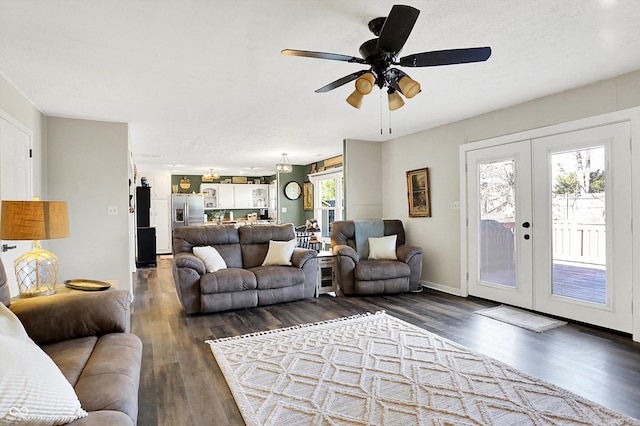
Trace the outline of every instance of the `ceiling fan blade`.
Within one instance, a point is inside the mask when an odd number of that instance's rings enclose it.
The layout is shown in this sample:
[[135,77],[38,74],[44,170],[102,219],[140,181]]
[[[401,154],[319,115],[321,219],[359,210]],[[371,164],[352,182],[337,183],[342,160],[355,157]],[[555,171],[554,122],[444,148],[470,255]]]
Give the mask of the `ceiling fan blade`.
[[491,47],[480,47],[474,48],[454,49],[437,51],[425,52],[406,56],[400,59],[398,65],[410,67],[424,67],[477,62],[487,61],[491,54]]
[[344,55],[331,53],[289,49],[285,49],[280,52],[285,55],[323,59],[356,63],[366,63],[363,59],[351,56]]
[[315,89],[315,93],[324,93],[332,90],[352,81],[365,74],[370,70],[362,70],[357,72],[356,72],[343,77],[316,90]]
[[400,51],[406,42],[412,30],[420,12],[419,10],[410,6],[402,5],[394,5],[385,21],[380,33],[378,41],[378,49],[387,52],[396,53]]

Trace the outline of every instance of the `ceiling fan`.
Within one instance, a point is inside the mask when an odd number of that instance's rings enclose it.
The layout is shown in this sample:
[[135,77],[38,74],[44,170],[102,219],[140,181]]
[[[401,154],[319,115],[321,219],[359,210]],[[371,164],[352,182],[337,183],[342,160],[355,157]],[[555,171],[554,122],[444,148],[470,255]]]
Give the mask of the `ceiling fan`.
[[316,90],[315,93],[326,93],[356,79],[355,90],[346,101],[355,108],[360,108],[364,95],[369,94],[375,85],[382,89],[387,88],[389,104],[389,109],[393,111],[403,106],[404,102],[398,93],[409,99],[421,91],[420,84],[411,78],[404,72],[393,66],[412,67],[424,67],[487,61],[491,54],[491,47],[466,48],[424,52],[397,58],[408,38],[417,20],[420,11],[410,6],[394,4],[387,18],[381,17],[370,20],[368,27],[376,37],[363,43],[359,50],[362,58],[332,53],[287,49],[280,51],[285,55],[306,57],[356,63],[370,66],[369,70],[361,70],[343,77]]

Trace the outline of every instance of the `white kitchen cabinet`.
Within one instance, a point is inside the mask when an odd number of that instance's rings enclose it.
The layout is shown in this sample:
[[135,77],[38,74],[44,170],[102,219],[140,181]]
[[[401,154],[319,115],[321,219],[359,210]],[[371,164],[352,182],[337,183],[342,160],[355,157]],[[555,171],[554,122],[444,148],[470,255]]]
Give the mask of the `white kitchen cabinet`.
[[156,228],[156,254],[162,254],[171,253],[171,241],[170,218],[170,200],[167,198],[151,198],[151,210],[150,225]]
[[169,198],[171,194],[171,174],[168,172],[144,172],[146,173],[141,173],[140,177],[146,177],[151,188],[151,198]]
[[139,176],[146,177],[151,190],[150,225],[156,228],[156,254],[162,254],[171,253],[172,249],[170,212],[171,202],[171,174],[168,172],[159,171],[157,172],[141,172]]
[[235,185],[233,184],[202,184],[200,188],[201,193],[204,195],[205,210],[220,209],[231,209],[235,208]]
[[268,185],[242,184],[235,184],[235,208],[240,209],[245,209],[264,208],[268,207]]
[[222,209],[246,209],[267,208],[269,201],[269,186],[261,184],[202,184],[200,190],[204,194],[205,210]]

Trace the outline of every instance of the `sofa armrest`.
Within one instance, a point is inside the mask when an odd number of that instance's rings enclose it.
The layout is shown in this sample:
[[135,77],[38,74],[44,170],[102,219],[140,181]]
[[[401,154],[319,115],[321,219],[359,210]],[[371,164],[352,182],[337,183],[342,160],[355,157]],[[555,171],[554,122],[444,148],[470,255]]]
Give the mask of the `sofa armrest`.
[[402,245],[397,248],[396,253],[398,260],[399,260],[405,263],[409,263],[412,258],[417,255],[422,255],[422,248],[420,247],[406,245]]
[[182,252],[174,255],[174,263],[175,267],[180,268],[189,268],[193,269],[200,275],[204,275],[206,272],[206,268],[204,262],[199,258],[192,253]]
[[359,261],[359,257],[355,249],[347,245],[335,245],[332,249],[334,255],[339,256],[344,256],[349,257],[356,265]]
[[313,258],[317,258],[317,251],[310,249],[299,248],[295,248],[292,255],[291,260],[292,265],[299,268],[303,268],[306,262]]
[[59,294],[18,300],[12,303],[9,307],[21,321],[31,339],[39,345],[52,343],[70,339],[112,333],[130,332],[130,314],[131,296],[128,291],[120,290],[98,292]]

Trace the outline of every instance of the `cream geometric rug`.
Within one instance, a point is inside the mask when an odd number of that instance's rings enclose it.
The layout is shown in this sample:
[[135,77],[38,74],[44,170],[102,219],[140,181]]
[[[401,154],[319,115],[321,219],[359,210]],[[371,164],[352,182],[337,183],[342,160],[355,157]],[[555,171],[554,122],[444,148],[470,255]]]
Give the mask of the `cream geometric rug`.
[[476,311],[473,313],[481,315],[523,328],[540,333],[549,330],[566,325],[567,321],[562,321],[515,308],[503,305]]
[[521,425],[525,424],[602,425],[624,424],[640,425],[640,421],[630,418],[528,375],[500,362],[470,351],[462,346],[379,311],[372,315],[363,315],[243,336],[207,341],[227,381],[247,425]]

